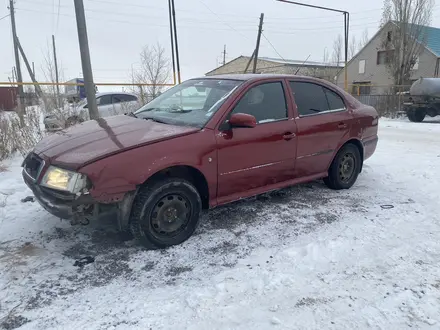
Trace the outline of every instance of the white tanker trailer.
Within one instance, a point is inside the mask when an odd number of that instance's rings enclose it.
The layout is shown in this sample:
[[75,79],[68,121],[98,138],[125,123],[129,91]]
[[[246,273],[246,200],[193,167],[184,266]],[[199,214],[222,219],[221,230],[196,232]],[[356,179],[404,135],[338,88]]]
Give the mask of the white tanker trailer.
[[410,121],[415,122],[422,122],[427,115],[434,117],[440,114],[440,78],[420,78],[411,85],[410,92],[410,96],[407,102],[404,103],[404,109]]

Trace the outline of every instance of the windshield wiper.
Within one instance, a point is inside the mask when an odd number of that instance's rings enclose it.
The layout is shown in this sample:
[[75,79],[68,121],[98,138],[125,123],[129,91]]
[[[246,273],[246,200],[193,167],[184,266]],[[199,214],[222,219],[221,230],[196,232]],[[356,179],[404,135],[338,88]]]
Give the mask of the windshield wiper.
[[155,122],[164,124],[168,124],[168,123],[162,120],[154,118],[148,117],[143,119],[148,120],[150,120]]
[[172,113],[187,113],[193,111],[189,109],[184,110],[186,109],[175,108],[177,109],[172,108],[171,107],[169,112]]
[[124,114],[131,117],[137,118],[137,116],[132,112]]

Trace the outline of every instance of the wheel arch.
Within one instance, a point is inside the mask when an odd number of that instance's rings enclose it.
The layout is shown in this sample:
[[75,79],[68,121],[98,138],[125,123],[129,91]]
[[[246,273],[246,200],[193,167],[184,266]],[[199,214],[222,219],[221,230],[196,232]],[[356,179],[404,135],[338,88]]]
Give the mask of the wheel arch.
[[208,182],[204,174],[198,169],[192,166],[188,165],[173,165],[157,171],[152,175],[145,180],[140,186],[143,186],[162,179],[172,177],[184,179],[192,183],[197,190],[200,196],[202,203],[203,209],[209,209],[209,197],[210,199]]
[[360,140],[355,138],[351,138],[342,144],[336,151],[328,167],[329,169],[333,161],[339,152],[342,148],[349,144],[351,144],[355,145],[358,149],[360,153],[361,159],[361,166],[360,171],[362,171],[364,159],[364,148],[363,144]]

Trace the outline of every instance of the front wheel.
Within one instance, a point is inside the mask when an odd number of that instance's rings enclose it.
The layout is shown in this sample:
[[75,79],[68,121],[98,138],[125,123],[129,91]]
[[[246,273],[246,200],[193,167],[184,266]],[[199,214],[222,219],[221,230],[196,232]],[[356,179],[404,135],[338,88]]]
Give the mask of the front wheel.
[[330,188],[336,190],[347,189],[351,187],[356,181],[361,169],[362,161],[361,156],[359,150],[355,145],[351,144],[347,144],[341,148],[335,157],[329,169],[328,173],[328,177],[324,179],[325,184]]
[[135,238],[139,240],[146,248],[164,248],[182,243],[192,235],[197,227],[202,207],[201,199],[195,187],[189,182],[185,180],[176,178],[169,178],[149,184],[142,188],[135,199],[130,220],[130,228]]
[[81,123],[84,122],[84,119],[78,116],[71,116],[73,117],[69,117],[66,121],[65,126],[67,128]]

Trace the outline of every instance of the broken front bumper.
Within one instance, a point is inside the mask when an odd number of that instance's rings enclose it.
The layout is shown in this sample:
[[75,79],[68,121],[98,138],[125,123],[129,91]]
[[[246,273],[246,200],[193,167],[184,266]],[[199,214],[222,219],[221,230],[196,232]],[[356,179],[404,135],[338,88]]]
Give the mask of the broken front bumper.
[[[40,186],[34,182],[34,181],[23,169],[22,175],[26,184],[32,191],[36,199],[44,209],[55,216],[63,219],[72,220],[74,219],[76,215],[84,215],[88,209],[92,208],[95,203],[90,195],[75,196],[74,194],[61,192],[48,188]],[[92,211],[90,215],[93,215]]]
[[63,192],[40,186],[23,170],[22,175],[26,184],[32,191],[36,199],[39,203],[46,211],[55,216],[62,219],[70,220],[72,224],[82,223],[84,224],[89,222],[89,220],[96,220],[102,217],[109,216],[116,216],[117,225],[120,230],[127,230],[132,206],[137,191],[128,192],[121,202],[105,204],[97,202],[91,195],[85,195],[77,196],[71,193]]

